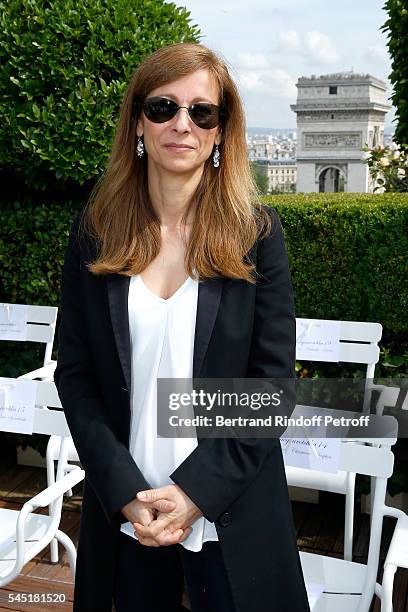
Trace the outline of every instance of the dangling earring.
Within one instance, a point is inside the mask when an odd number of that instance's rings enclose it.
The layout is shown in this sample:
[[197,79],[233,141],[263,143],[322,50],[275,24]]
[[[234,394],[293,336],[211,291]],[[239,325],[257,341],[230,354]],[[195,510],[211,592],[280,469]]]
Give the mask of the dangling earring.
[[137,145],[137,156],[140,158],[142,158],[144,154],[144,146],[142,138],[139,135]]
[[216,168],[218,168],[220,164],[219,162],[220,158],[219,148],[218,145],[215,145],[215,149],[213,155],[213,166]]

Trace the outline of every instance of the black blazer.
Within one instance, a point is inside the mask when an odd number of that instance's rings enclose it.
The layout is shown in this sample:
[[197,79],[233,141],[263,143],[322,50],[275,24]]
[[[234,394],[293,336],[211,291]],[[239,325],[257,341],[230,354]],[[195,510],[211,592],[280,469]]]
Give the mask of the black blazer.
[[[89,239],[76,240],[80,212],[73,222],[63,268],[58,357],[55,382],[85,474],[74,598],[74,611],[111,612],[118,535],[121,523],[127,520],[120,511],[138,492],[150,487],[129,452],[131,363],[127,299],[130,277],[120,275],[94,276],[83,264],[95,256],[95,247]],[[206,518],[215,524],[238,612],[310,612],[299,557],[280,444],[277,439],[208,438],[198,440],[198,446],[170,476],[200,508]],[[265,206],[274,221],[270,235],[256,242],[250,252],[263,279],[257,286],[244,281],[220,277],[199,283],[192,377],[209,378],[284,378],[294,376],[295,350],[295,320],[292,288],[282,229],[276,211]]]

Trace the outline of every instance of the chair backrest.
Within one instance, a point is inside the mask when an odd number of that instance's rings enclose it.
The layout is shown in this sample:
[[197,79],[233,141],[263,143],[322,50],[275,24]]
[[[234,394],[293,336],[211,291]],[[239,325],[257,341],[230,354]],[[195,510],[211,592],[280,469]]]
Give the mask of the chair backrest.
[[[378,361],[380,352],[378,344],[382,335],[382,324],[375,322],[343,321],[337,321],[322,319],[297,319],[297,325],[300,321],[311,324],[318,323],[318,329],[323,336],[330,324],[339,323],[340,328],[339,361],[348,363],[363,364],[367,365],[366,378],[374,378],[375,365]],[[325,362],[326,360],[320,356],[316,361]]]
[[397,440],[397,421],[391,416],[377,416],[376,419],[388,419],[388,425],[391,418],[395,422],[393,428],[395,433],[392,437],[381,439],[381,446],[371,446],[366,444],[364,438],[357,441],[349,440],[343,440],[340,447],[339,469],[348,472],[370,476],[375,483],[371,490],[374,497],[372,509],[371,526],[369,534],[369,545],[365,583],[359,610],[367,610],[374,594],[379,561],[385,498],[388,478],[392,475],[394,463],[394,457],[391,447]]
[[[38,433],[47,435],[70,436],[70,433],[58,394],[55,383],[50,381],[34,381],[36,385],[36,395],[34,411],[33,433]],[[58,408],[56,409],[44,409],[44,405],[48,408]]]
[[[27,305],[27,334],[25,341],[41,343],[45,344],[45,350],[42,366],[51,361],[58,309],[58,307],[50,306]],[[20,306],[20,304],[4,303],[0,303],[0,308],[11,309],[16,305]]]

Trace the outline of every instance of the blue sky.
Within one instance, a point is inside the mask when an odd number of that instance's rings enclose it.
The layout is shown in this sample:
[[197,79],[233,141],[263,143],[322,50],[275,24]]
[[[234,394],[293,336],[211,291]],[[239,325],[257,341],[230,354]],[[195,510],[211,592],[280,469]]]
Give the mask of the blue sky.
[[[392,91],[388,78],[391,68],[391,62],[386,45],[386,35],[378,30],[388,17],[383,8],[384,0],[324,0],[177,0],[177,5],[186,7],[191,13],[192,21],[200,26],[203,37],[201,42],[213,49],[225,59],[238,86],[245,106],[248,127],[296,128],[296,117],[289,105],[296,101],[297,90],[295,84],[299,76],[319,75],[352,70],[359,73],[369,73],[387,82],[387,97]],[[385,117],[386,126],[392,126],[394,114],[392,109]]]

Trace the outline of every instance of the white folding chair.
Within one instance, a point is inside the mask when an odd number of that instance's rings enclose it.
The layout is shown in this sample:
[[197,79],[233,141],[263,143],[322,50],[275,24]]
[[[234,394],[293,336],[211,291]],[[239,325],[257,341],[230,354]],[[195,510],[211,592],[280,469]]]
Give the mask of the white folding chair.
[[[389,510],[384,503],[386,493],[387,481],[393,472],[394,457],[390,447],[396,442],[397,425],[395,420],[395,430],[390,438],[376,439],[377,446],[370,446],[371,439],[349,440],[342,440],[340,451],[339,466],[342,471],[348,473],[369,475],[375,482],[373,508],[367,564],[364,564],[307,552],[300,551],[301,562],[306,584],[324,584],[323,592],[314,607],[312,612],[344,612],[344,608],[351,612],[368,612],[375,593],[381,597],[381,587],[377,584],[376,579],[378,569],[383,517]],[[391,419],[392,417],[379,416],[378,419]]]
[[[28,379],[35,379],[40,378],[46,380],[52,380],[53,375],[56,365],[56,361],[51,359],[52,355],[58,309],[57,307],[49,306],[27,305],[27,333],[25,341],[44,344],[44,355],[42,364],[40,368],[24,374],[24,377]],[[5,310],[11,312],[14,306],[20,306],[20,304],[4,303],[0,303],[0,308]],[[19,341],[18,336],[15,341]]]
[[[25,373],[18,377],[23,379],[34,380],[52,381],[57,362],[51,359],[55,334],[58,308],[53,306],[49,306],[27,305],[27,333],[25,341],[44,344],[44,354],[42,364],[40,367]],[[47,486],[51,486],[55,481],[55,463],[59,458],[61,438],[58,436],[51,436],[47,446],[46,460],[47,470]],[[72,440],[67,441],[68,447],[68,461],[79,462],[79,458]],[[53,539],[51,546],[51,559],[54,563],[58,562],[58,544],[56,539]],[[11,311],[16,304],[8,303],[0,303],[0,308]],[[69,488],[66,493],[68,497],[72,495],[72,492]],[[69,468],[65,471],[69,472]]]
[[[391,396],[388,388],[373,384],[375,365],[378,361],[380,352],[378,344],[382,334],[382,327],[380,323],[366,322],[340,321],[340,333],[339,362],[357,364],[366,366],[364,410],[368,412],[373,389],[378,390],[380,395],[377,401],[377,413],[382,414],[382,408],[384,404],[391,405],[391,400],[395,403],[398,396],[393,392]],[[351,471],[340,470],[336,473],[330,473],[285,465],[288,485],[337,493],[345,495],[344,559],[351,561],[352,555],[354,508],[355,474]],[[307,322],[319,322],[323,337],[325,326],[332,324],[331,320],[307,320]],[[325,362],[320,356],[319,362]]]
[[[59,459],[61,451],[62,437],[53,433],[49,438],[46,451],[47,487],[52,486],[56,481],[55,468],[55,464]],[[66,465],[62,467],[63,474],[69,473],[72,465],[79,464],[78,467],[81,466],[78,454],[71,436],[65,440],[66,448]],[[58,551],[58,542],[56,538],[53,538],[50,545],[51,559],[51,563],[58,563],[59,558]],[[54,407],[62,408],[56,388],[54,384],[52,395],[48,399],[52,402],[51,406]],[[31,373],[20,376],[19,379],[32,379]],[[72,489],[69,488],[64,492],[67,497],[72,497]],[[50,507],[50,514],[52,511],[52,504]],[[55,369],[53,365],[52,376]],[[47,405],[42,408],[48,409]]]
[[[46,381],[36,381],[36,394],[33,433],[59,436],[62,441],[58,462],[56,482],[36,495],[24,504],[20,511],[0,508],[0,587],[5,586],[17,577],[26,563],[30,561],[54,539],[62,544],[66,550],[73,577],[75,579],[76,550],[74,544],[67,534],[59,529],[62,511],[63,494],[84,479],[85,472],[79,466],[67,466],[68,443],[71,436],[63,410],[44,410],[43,405],[54,406],[58,397],[54,383]],[[36,514],[34,509],[50,506],[50,515]]]
[[384,564],[384,569],[382,583],[378,594],[381,600],[381,612],[392,612],[393,608],[393,591],[394,577],[398,567],[403,568],[408,568],[408,516],[401,510],[394,508],[386,508],[383,514],[398,518]]

